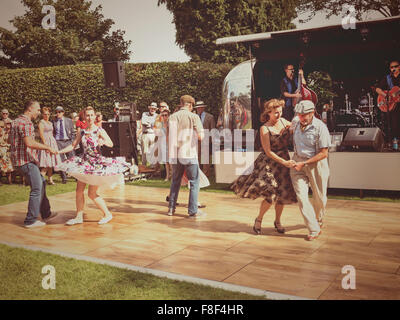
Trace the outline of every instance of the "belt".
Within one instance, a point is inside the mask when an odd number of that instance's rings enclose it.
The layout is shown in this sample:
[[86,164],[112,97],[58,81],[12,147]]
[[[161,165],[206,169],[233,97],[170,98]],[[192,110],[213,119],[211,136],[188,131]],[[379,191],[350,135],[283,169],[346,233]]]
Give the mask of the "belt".
[[301,156],[296,153],[294,153],[294,157],[295,156],[302,159],[307,159],[305,160],[311,159],[303,156]]
[[70,139],[65,139],[63,140],[57,140],[55,141],[67,142],[65,141],[70,141]]

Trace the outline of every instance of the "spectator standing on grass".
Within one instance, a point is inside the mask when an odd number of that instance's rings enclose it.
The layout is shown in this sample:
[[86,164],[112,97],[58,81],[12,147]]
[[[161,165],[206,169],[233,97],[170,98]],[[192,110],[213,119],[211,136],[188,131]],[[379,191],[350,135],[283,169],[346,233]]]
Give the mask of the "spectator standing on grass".
[[12,174],[14,170],[12,164],[10,156],[10,145],[8,141],[8,138],[11,130],[12,122],[9,118],[0,123],[0,171],[1,175],[5,175],[7,178],[7,183],[10,184],[12,183]]
[[142,165],[146,166],[149,154],[151,148],[155,142],[154,124],[158,116],[156,112],[157,110],[157,103],[153,102],[148,106],[148,112],[143,112],[141,120],[142,132],[141,142],[142,160]]
[[[74,129],[74,125],[71,119],[64,116],[64,108],[61,106],[57,106],[55,110],[56,112],[56,118],[53,122],[53,126],[54,130],[53,133],[55,138],[57,142],[58,149],[60,150],[71,144],[75,137]],[[66,155],[64,154],[61,155],[61,160],[63,161],[67,158],[71,157],[75,154],[73,150]],[[62,183],[65,184],[67,181],[66,173],[62,171],[60,173],[62,179]]]
[[[50,109],[45,106],[42,110],[42,119],[39,123],[39,133],[42,143],[49,146],[55,150],[59,150],[58,149],[57,143],[53,135],[54,127],[53,129],[53,124],[50,120]],[[61,159],[59,155],[50,154],[47,152],[41,150],[39,154],[39,165],[41,169],[41,174],[45,177],[46,173],[48,177],[48,183],[52,185],[55,184],[52,178],[54,167],[61,163]]]

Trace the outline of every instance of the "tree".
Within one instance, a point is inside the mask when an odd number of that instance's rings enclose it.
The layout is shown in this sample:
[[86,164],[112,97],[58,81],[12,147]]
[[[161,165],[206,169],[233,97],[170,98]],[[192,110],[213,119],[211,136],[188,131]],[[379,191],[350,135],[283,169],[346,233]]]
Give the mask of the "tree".
[[288,29],[296,27],[290,22],[297,16],[296,9],[297,0],[240,0],[159,0],[157,5],[166,4],[167,9],[173,13],[173,21],[176,27],[176,43],[191,57],[192,61],[208,61],[218,63],[224,62],[237,63],[247,58],[248,52],[244,45],[217,46],[215,42],[216,38]]
[[367,12],[372,11],[381,13],[384,17],[395,16],[400,14],[400,1],[398,0],[325,0],[299,0],[298,6],[299,14],[306,13],[310,14],[306,20],[311,19],[317,11],[323,10],[327,13],[326,17],[328,18],[333,15],[347,14],[347,10],[351,5],[355,10],[354,14],[356,18],[360,20],[362,16],[362,14]]
[[[93,2],[84,0],[22,0],[23,5],[28,8],[24,15],[17,17],[10,21],[17,30],[13,32],[0,27],[0,50],[4,56],[0,63],[4,65],[10,64],[20,67],[39,67],[80,63],[85,62],[99,63],[103,60],[128,60],[131,52],[127,50],[132,42],[123,40],[124,31],[118,30],[111,33],[110,29],[114,22],[110,19],[105,19],[101,11],[103,7],[97,6],[94,10],[90,9]],[[41,26],[46,14],[41,12],[44,4],[51,5],[55,8],[55,20],[56,24],[54,29],[48,29]]]

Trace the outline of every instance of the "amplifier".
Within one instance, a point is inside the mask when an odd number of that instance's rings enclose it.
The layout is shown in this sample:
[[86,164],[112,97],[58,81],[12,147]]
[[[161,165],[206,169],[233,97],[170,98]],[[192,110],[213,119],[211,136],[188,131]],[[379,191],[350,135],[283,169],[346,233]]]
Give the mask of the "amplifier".
[[349,128],[345,137],[342,143],[342,146],[348,147],[359,150],[366,151],[378,151],[378,152],[382,151],[384,144],[384,140],[382,132],[380,128],[373,128],[367,127],[369,128]]
[[102,128],[106,131],[113,143],[113,147],[109,148],[104,146],[102,148],[102,155],[109,157],[115,157],[124,156],[128,158],[134,158],[137,164],[137,149],[136,126],[136,121],[131,122],[106,122],[102,123]]

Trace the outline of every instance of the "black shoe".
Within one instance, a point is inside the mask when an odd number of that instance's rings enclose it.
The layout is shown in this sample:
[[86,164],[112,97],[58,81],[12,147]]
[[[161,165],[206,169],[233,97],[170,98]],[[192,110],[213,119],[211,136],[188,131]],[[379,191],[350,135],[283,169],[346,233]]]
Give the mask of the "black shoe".
[[283,233],[281,234],[285,233],[285,229],[284,226],[283,228],[281,224],[276,222],[277,221],[274,221],[274,225],[275,229],[278,233]]
[[[166,196],[166,202],[169,202],[170,199],[169,196]],[[180,205],[178,204],[180,203],[176,203],[176,206]]]
[[62,180],[62,184],[66,184],[67,182],[67,180]]

